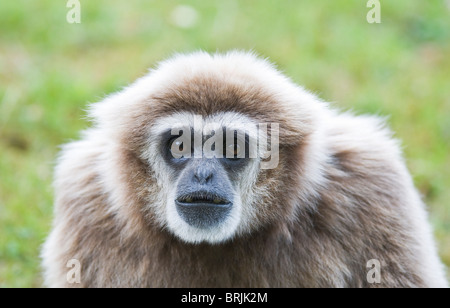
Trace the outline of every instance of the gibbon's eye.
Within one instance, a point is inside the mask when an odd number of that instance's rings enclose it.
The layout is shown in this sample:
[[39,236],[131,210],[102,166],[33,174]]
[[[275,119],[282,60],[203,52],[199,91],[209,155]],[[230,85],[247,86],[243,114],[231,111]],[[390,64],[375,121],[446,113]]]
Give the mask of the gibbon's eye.
[[184,143],[182,141],[174,139],[175,140],[171,141],[170,148],[176,147],[177,150],[178,148],[180,152],[183,152],[184,148]]
[[229,144],[224,147],[225,149],[225,158],[231,160],[238,160],[242,158],[242,151],[245,151],[245,145],[241,144],[239,144],[239,142],[235,140],[232,144]]
[[233,160],[237,160],[241,158],[239,157],[238,157],[244,149],[243,148],[238,142],[233,142],[235,143],[226,146],[226,149],[225,158]]
[[238,134],[236,131],[234,134],[234,138],[224,138],[223,149],[225,162],[230,162],[234,167],[238,163],[244,163],[249,157],[249,136],[246,134]]
[[168,140],[168,150],[170,154],[170,157],[174,159],[180,159],[184,158],[184,154],[185,146],[183,141],[179,139],[179,136],[174,136]]

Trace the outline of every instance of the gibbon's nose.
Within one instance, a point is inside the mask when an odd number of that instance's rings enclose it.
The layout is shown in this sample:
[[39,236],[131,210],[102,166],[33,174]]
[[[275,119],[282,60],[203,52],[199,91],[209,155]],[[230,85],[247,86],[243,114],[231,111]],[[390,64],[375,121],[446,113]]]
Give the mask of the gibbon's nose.
[[202,185],[206,184],[212,180],[214,171],[212,167],[208,165],[199,165],[196,169],[194,173],[194,178],[198,183]]

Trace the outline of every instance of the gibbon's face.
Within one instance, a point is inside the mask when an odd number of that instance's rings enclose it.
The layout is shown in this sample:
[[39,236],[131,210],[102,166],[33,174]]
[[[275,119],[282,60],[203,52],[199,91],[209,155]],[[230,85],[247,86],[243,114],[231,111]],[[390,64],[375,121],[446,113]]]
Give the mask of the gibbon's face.
[[[186,112],[180,112],[167,117],[160,118],[153,127],[152,136],[156,137],[152,143],[156,147],[149,152],[155,152],[154,161],[159,161],[156,167],[159,171],[159,183],[165,183],[167,194],[165,198],[165,217],[168,228],[176,235],[188,242],[199,242],[206,241],[212,243],[221,242],[233,236],[243,221],[251,219],[253,214],[248,199],[261,167],[261,162],[258,156],[258,150],[255,145],[258,137],[257,125],[250,118],[233,112],[213,114],[205,118],[201,116]],[[266,154],[274,151],[269,152],[266,147]],[[265,132],[260,131],[260,136]],[[276,158],[274,153],[271,157]]]
[[[127,179],[122,187],[129,190],[128,195],[124,194],[122,203],[128,204],[135,195],[145,202],[143,215],[179,238],[188,243],[218,243],[253,232],[275,221],[292,219],[295,200],[287,196],[300,190],[306,195],[318,177],[314,174],[317,154],[311,155],[303,145],[308,144],[308,148],[314,148],[314,138],[308,138],[313,133],[316,120],[314,115],[323,113],[322,107],[315,97],[307,93],[277,71],[272,65],[248,53],[234,52],[222,55],[210,55],[202,52],[189,55],[180,55],[160,64],[158,68],[122,91],[93,106],[91,113],[103,133],[107,133],[119,149],[111,151],[112,155],[117,152],[129,153],[118,159],[122,168],[111,179],[118,182],[125,174]],[[120,199],[122,191],[116,190],[115,199]],[[133,163],[133,156],[143,163]],[[111,187],[119,186],[116,182]]]

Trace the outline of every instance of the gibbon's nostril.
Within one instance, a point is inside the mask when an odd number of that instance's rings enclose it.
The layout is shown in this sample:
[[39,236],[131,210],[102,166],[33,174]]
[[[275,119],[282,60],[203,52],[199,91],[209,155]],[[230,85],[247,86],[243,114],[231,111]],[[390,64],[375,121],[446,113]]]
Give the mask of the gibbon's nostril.
[[203,166],[199,166],[194,173],[194,178],[201,184],[205,184],[209,182],[213,177],[213,170],[210,169]]

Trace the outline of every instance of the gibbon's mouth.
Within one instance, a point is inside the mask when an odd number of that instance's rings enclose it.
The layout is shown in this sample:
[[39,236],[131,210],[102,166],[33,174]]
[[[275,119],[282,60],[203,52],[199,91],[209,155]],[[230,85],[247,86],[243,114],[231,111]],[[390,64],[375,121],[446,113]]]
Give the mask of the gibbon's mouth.
[[191,205],[195,205],[208,204],[216,206],[226,206],[231,204],[231,202],[222,197],[219,196],[214,194],[198,192],[198,193],[187,194],[179,197],[176,200],[177,203],[182,204]]
[[191,226],[202,229],[209,229],[220,224],[222,222],[226,220],[232,208],[232,203],[225,198],[209,193],[194,193],[192,194],[182,195],[175,200],[177,212],[184,221]]

